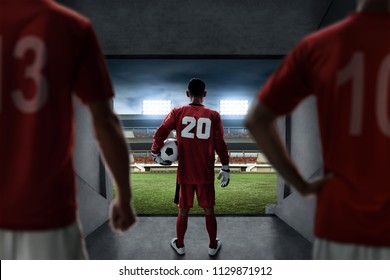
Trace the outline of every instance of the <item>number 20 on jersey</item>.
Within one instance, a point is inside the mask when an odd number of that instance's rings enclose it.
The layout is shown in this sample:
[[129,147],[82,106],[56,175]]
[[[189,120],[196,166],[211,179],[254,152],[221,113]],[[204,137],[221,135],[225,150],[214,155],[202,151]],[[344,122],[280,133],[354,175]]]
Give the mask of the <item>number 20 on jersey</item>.
[[[210,135],[211,125],[211,120],[207,118],[202,118],[196,119],[193,117],[189,116],[185,116],[182,120],[182,125],[186,125],[182,131],[181,132],[181,136],[185,138],[190,138],[194,140],[195,136],[199,139],[209,139]],[[194,128],[194,132],[190,132],[193,130]]]

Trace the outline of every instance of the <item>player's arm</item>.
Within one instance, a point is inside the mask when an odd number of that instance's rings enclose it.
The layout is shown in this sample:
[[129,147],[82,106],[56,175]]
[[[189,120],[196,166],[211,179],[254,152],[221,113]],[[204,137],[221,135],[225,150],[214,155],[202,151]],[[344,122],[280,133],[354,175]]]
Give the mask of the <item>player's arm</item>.
[[299,172],[295,164],[291,160],[279,134],[276,128],[276,121],[278,116],[266,107],[256,100],[249,111],[245,121],[246,126],[252,134],[254,139],[259,147],[264,153],[270,162],[283,178],[291,184],[303,195],[308,195],[317,192],[322,184],[330,178],[327,177],[311,182],[306,181]]
[[153,137],[152,152],[156,152],[158,153],[164,145],[164,141],[165,141],[172,130],[171,128],[163,124],[156,130],[156,131]]
[[118,196],[112,205],[111,214],[111,225],[113,229],[122,231],[126,230],[135,223],[136,219],[135,214],[131,205],[131,196],[132,198],[130,182],[128,148],[124,138],[121,126],[117,116],[112,110],[111,102],[108,98],[104,100],[90,103],[88,106],[92,116],[93,125],[98,143],[104,157],[105,161],[108,166],[117,185],[118,189]]
[[173,110],[164,120],[161,125],[156,131],[153,137],[153,142],[151,150],[151,154],[154,161],[162,165],[170,165],[173,163],[171,162],[166,160],[162,160],[160,151],[163,146],[164,146],[164,142],[167,138],[175,126],[175,118]]
[[222,166],[217,178],[219,180],[221,180],[221,187],[227,187],[230,181],[229,155],[226,142],[225,143],[224,136],[224,130],[223,126],[222,121],[219,115],[218,114],[217,119],[217,120],[215,124],[215,130],[214,145],[216,152],[220,159]]

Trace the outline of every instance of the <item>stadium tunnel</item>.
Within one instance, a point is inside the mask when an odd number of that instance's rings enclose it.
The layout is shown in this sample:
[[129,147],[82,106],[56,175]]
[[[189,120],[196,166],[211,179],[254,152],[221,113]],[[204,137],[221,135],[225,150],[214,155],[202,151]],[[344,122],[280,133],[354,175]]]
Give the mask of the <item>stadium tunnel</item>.
[[[219,57],[230,58],[253,58],[278,56],[282,57],[288,53],[303,36],[338,20],[354,9],[355,0],[336,1],[332,0],[275,0],[271,1],[261,0],[223,0],[209,1],[205,0],[191,1],[169,0],[165,1],[153,0],[148,1],[134,0],[101,1],[87,0],[82,1],[70,0],[61,0],[60,2],[77,10],[91,19],[96,29],[105,55],[117,57],[128,56],[139,58],[176,58],[180,57],[199,58]],[[88,115],[76,100],[76,127],[75,162],[79,194],[78,198],[81,219],[85,234],[89,235],[107,221],[109,204],[112,197],[112,184],[99,156],[96,146],[91,144],[93,136]],[[322,168],[319,138],[316,117],[315,101],[309,98],[291,115],[280,121],[278,125],[291,155],[305,177],[310,178],[321,174]],[[313,238],[312,232],[315,201],[304,199],[289,187],[282,178],[278,178],[277,189],[277,203],[274,214],[310,242]]]

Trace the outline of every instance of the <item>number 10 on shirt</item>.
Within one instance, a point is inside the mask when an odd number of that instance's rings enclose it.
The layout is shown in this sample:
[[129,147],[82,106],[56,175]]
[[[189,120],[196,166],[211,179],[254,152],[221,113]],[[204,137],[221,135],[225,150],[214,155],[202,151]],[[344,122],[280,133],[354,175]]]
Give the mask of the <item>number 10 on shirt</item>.
[[[365,65],[365,58],[363,52],[356,52],[346,67],[338,73],[337,81],[339,86],[341,86],[351,80],[352,82],[352,98],[351,103],[352,105],[350,119],[350,135],[358,136],[362,134],[362,124],[364,116],[363,107],[364,109]],[[376,120],[381,132],[386,136],[390,138],[390,121],[388,113],[389,96],[390,65],[390,55],[387,55],[382,62],[379,68],[378,75],[376,82],[375,103],[375,108]]]

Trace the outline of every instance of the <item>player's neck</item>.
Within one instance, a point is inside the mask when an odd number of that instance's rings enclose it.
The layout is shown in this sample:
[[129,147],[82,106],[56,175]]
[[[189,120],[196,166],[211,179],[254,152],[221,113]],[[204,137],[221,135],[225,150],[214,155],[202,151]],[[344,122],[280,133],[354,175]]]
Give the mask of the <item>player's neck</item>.
[[192,97],[190,98],[191,104],[195,104],[202,105],[203,101],[203,98],[201,97]]
[[390,0],[359,0],[357,6],[357,11],[362,12],[390,12]]

